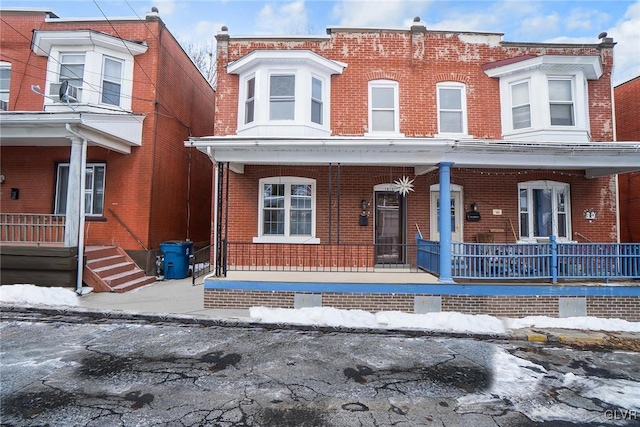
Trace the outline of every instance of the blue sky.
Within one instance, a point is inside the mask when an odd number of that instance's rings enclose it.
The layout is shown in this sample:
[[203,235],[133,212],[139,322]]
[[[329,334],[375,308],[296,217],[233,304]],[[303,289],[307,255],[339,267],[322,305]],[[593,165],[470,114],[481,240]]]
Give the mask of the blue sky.
[[388,0],[366,1],[344,0],[279,0],[273,1],[251,0],[19,0],[1,0],[0,8],[26,7],[51,9],[62,18],[87,17],[142,17],[155,5],[159,10],[159,14],[170,30],[180,41],[196,45],[207,45],[222,25],[227,25],[230,35],[279,34],[283,35],[324,34],[327,26],[339,26],[408,28],[415,16],[419,16],[429,29],[490,31],[504,33],[503,40],[518,42],[549,42],[598,43],[598,33],[605,31],[618,43],[615,49],[614,85],[640,75],[640,0],[625,1],[619,0],[546,0],[542,1],[502,0],[449,1],[425,0]]

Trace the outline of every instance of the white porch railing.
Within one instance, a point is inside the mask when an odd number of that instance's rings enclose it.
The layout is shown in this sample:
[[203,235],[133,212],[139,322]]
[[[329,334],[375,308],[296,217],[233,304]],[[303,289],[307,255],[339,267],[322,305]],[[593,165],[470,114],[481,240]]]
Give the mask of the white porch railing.
[[0,213],[0,242],[6,242],[30,244],[41,243],[64,243],[65,231],[65,215],[36,214],[24,213]]

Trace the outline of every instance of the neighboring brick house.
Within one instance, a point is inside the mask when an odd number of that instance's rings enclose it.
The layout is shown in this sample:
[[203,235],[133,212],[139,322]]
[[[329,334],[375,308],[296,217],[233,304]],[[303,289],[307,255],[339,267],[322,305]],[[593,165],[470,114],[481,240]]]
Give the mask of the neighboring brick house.
[[[378,274],[370,286],[352,286],[353,279],[331,276],[332,272],[404,271],[416,266],[415,237],[417,229],[428,240],[439,242],[439,281],[451,284],[455,242],[490,242],[516,244],[548,242],[554,235],[558,242],[617,242],[616,173],[640,166],[638,146],[614,142],[611,79],[614,43],[611,38],[589,45],[504,42],[500,33],[429,31],[417,19],[410,29],[366,29],[329,27],[326,36],[232,37],[224,26],[217,36],[217,64],[216,125],[213,137],[192,138],[186,143],[208,153],[217,165],[213,241],[216,245],[216,276],[243,270],[258,270],[254,281],[205,279],[205,306],[299,306],[309,292],[330,305],[346,308],[410,310],[418,305],[415,294],[435,294],[435,288],[390,285],[391,275]],[[501,313],[535,304],[531,299],[508,304]],[[312,283],[295,283],[299,271],[313,271]],[[267,278],[270,270],[291,272],[288,277]],[[428,283],[425,274],[417,283]]]
[[[616,141],[640,141],[640,75],[615,87],[614,91],[616,126]],[[620,241],[625,242],[640,242],[640,216],[638,212],[640,208],[640,171],[618,175],[620,194]]]
[[[212,166],[207,156],[196,150],[185,148],[183,142],[187,137],[212,135],[215,92],[167,28],[155,9],[143,18],[91,19],[60,18],[49,10],[26,10],[2,9],[0,26],[1,118],[1,184],[3,260],[2,283],[22,278],[22,272],[10,271],[8,247],[22,245],[78,248],[107,245],[123,249],[148,275],[155,276],[159,243],[169,240],[189,240],[198,245],[208,244],[210,234]],[[41,275],[31,278],[35,283],[55,280],[54,276]],[[17,235],[18,221],[29,234]],[[67,91],[61,94],[61,85],[67,86]],[[79,173],[86,164],[86,174]],[[117,270],[111,274],[122,276]]]

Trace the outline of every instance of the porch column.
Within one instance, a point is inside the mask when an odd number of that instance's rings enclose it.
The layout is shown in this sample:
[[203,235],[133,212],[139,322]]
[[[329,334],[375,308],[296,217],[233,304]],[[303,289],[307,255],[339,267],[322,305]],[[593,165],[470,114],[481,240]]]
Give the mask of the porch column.
[[80,198],[84,196],[81,186],[82,162],[82,140],[78,137],[74,136],[70,136],[71,144],[71,151],[69,163],[69,172],[66,201],[65,238],[64,243],[65,247],[74,247],[78,245],[79,233],[80,207]]
[[451,263],[452,259],[451,248],[451,211],[450,174],[450,168],[454,163],[447,162],[439,164],[439,204],[440,208],[438,213],[440,242],[439,241],[440,249],[440,274],[439,281],[446,283],[454,283],[451,273]]

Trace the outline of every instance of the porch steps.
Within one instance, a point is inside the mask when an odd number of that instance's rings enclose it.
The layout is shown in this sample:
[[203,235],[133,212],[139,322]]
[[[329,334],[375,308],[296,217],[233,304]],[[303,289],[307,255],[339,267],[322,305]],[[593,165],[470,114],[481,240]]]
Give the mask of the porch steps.
[[121,293],[155,282],[156,278],[153,276],[146,276],[143,270],[139,268],[123,249],[115,246],[89,246],[85,248],[86,262],[83,273],[83,280],[87,286],[92,287],[95,292],[114,292]]

